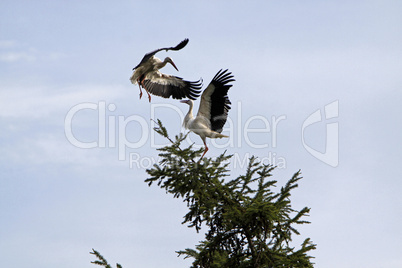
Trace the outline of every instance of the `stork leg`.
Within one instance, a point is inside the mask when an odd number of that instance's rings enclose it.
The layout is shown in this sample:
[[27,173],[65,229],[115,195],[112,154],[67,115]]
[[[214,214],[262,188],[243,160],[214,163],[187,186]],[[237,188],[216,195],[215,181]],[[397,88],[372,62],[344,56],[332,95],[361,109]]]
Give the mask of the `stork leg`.
[[[139,81],[139,85],[141,85],[144,89],[148,95],[149,102],[151,102],[151,96],[147,89],[146,88],[143,84],[144,79],[145,81],[145,76],[140,83]],[[142,93],[141,91],[141,95],[142,97]]]
[[204,152],[200,159],[201,160],[204,156],[208,150],[208,148],[206,142],[204,137],[203,140],[202,138],[205,148]]
[[151,96],[147,89],[145,88],[144,88],[147,94],[148,94],[149,102],[151,102]]
[[142,97],[142,93],[143,95],[140,84],[139,86],[140,92],[139,99],[143,98]]

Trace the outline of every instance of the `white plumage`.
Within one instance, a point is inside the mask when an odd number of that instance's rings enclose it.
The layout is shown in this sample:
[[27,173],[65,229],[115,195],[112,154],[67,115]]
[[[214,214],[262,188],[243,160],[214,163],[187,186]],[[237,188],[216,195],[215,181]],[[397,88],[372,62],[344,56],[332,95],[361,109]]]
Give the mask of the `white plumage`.
[[205,148],[202,158],[208,150],[206,142],[206,138],[219,138],[228,137],[228,136],[221,134],[223,126],[226,122],[231,103],[227,95],[228,91],[232,86],[227,83],[234,81],[233,76],[228,70],[220,70],[215,76],[202,94],[199,109],[196,117],[193,116],[193,100],[186,100],[180,101],[189,105],[189,110],[184,119],[183,126],[193,132],[200,136],[204,144]]

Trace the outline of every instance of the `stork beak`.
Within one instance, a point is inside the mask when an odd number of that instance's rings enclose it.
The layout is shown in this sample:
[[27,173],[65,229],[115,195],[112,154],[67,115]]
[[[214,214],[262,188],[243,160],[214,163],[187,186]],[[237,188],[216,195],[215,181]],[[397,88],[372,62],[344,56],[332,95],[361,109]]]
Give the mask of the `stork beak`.
[[170,61],[170,62],[174,68],[178,71],[179,71],[177,67],[176,66],[173,61]]

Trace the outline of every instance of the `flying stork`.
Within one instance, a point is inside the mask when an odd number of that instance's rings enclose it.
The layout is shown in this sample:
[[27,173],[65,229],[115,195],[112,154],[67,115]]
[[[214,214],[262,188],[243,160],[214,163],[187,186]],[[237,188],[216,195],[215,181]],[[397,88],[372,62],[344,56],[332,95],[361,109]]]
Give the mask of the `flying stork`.
[[232,85],[227,83],[234,81],[232,73],[227,70],[220,70],[215,76],[202,94],[199,109],[196,117],[193,116],[193,100],[183,100],[180,102],[189,104],[189,110],[184,119],[183,126],[193,132],[200,136],[205,146],[204,152],[200,159],[202,159],[208,149],[206,142],[206,137],[211,138],[223,138],[228,136],[221,134],[223,126],[226,122],[231,103],[227,95],[228,91]]
[[176,51],[185,47],[190,40],[185,39],[176,46],[157,49],[146,54],[137,66],[133,68],[133,73],[130,79],[133,84],[138,84],[140,89],[140,100],[142,96],[141,87],[144,88],[148,95],[149,101],[151,101],[150,93],[159,96],[166,98],[172,97],[175,99],[181,99],[185,97],[195,100],[199,96],[202,85],[202,79],[194,82],[186,81],[179,77],[161,73],[159,70],[169,63],[178,71],[178,69],[171,58],[167,57],[162,61],[154,55],[161,50],[172,50]]

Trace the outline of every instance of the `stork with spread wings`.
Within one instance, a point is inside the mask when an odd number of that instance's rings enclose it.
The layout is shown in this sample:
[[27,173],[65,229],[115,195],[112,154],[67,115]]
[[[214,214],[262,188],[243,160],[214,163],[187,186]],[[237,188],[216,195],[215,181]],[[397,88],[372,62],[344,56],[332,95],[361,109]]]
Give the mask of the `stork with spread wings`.
[[193,100],[186,100],[180,101],[189,105],[189,110],[184,119],[183,125],[186,128],[200,136],[203,142],[205,147],[203,155],[200,157],[202,158],[208,150],[206,142],[206,138],[227,138],[228,136],[221,134],[224,124],[226,123],[231,102],[228,97],[228,90],[233,86],[228,83],[235,81],[232,73],[227,70],[220,70],[215,76],[202,94],[198,112],[195,119],[193,115]]
[[178,71],[178,69],[171,58],[167,57],[162,61],[155,56],[156,53],[163,50],[167,51],[171,50],[176,51],[185,47],[190,40],[185,39],[176,46],[157,49],[146,54],[138,65],[133,68],[133,73],[130,79],[133,84],[138,84],[140,89],[140,99],[142,96],[142,92],[141,87],[144,88],[148,95],[149,101],[151,101],[151,94],[167,98],[173,97],[171,98],[177,99],[188,98],[194,100],[200,95],[200,90],[202,86],[202,79],[194,82],[184,80],[179,77],[162,73],[159,70],[169,63]]

